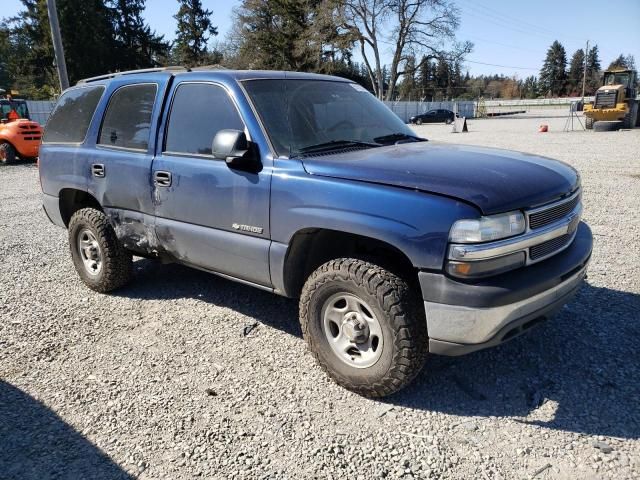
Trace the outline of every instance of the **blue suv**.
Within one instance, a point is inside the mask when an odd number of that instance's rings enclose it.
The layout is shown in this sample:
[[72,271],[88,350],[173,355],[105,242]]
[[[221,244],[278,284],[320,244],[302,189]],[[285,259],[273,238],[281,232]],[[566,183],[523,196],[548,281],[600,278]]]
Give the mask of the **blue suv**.
[[428,354],[459,355],[500,344],[524,332],[561,308],[581,285],[592,250],[592,232],[580,219],[582,211],[580,177],[573,168],[556,160],[503,150],[436,144],[419,137],[364,88],[346,79],[303,73],[173,68],[112,74],[85,80],[63,93],[47,124],[39,157],[44,209],[52,222],[68,229],[71,257],[80,278],[90,288],[103,293],[122,287],[132,278],[132,255],[177,262],[282,295],[298,299],[303,335],[319,364],[337,383],[366,396],[386,396],[408,384],[422,368]]

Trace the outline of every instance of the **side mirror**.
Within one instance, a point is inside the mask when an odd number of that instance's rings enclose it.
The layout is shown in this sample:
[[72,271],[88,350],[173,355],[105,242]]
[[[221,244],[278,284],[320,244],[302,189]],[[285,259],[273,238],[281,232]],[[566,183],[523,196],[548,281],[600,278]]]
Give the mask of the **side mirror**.
[[254,172],[260,170],[260,162],[256,147],[253,143],[248,141],[245,132],[237,130],[226,129],[218,131],[213,140],[212,145],[212,154],[215,158],[224,160],[230,168]]

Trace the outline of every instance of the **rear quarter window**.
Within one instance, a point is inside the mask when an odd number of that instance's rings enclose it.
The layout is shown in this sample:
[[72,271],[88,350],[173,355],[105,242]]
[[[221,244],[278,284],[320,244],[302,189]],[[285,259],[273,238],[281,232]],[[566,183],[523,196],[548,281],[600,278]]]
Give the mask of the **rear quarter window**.
[[157,84],[134,84],[121,87],[113,93],[103,120],[98,143],[105,146],[137,150],[147,150],[148,146],[152,116],[157,90]]
[[82,143],[85,138],[96,108],[105,89],[103,86],[88,87],[76,88],[66,91],[59,99],[46,125],[45,131],[42,143]]

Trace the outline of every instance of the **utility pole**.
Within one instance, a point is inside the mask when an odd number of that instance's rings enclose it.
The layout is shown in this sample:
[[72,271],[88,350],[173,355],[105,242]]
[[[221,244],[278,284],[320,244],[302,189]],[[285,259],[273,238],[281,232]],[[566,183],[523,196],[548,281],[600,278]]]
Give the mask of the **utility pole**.
[[56,67],[57,67],[61,91],[63,91],[69,88],[69,83],[64,52],[60,30],[55,0],[47,0],[48,13],[54,49]]
[[584,58],[584,68],[583,72],[582,91],[582,105],[584,105],[585,90],[586,80],[587,65],[589,49],[589,41],[587,40],[585,53]]

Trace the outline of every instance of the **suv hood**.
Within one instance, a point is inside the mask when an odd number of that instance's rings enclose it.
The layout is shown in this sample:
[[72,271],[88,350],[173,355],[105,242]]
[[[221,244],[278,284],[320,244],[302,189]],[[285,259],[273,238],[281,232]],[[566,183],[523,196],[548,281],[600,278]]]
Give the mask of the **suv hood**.
[[301,159],[308,174],[402,187],[458,198],[474,205],[485,215],[532,207],[555,200],[575,190],[579,184],[579,175],[572,167],[559,161],[514,151],[467,146],[420,142],[414,142],[342,153],[335,153]]

